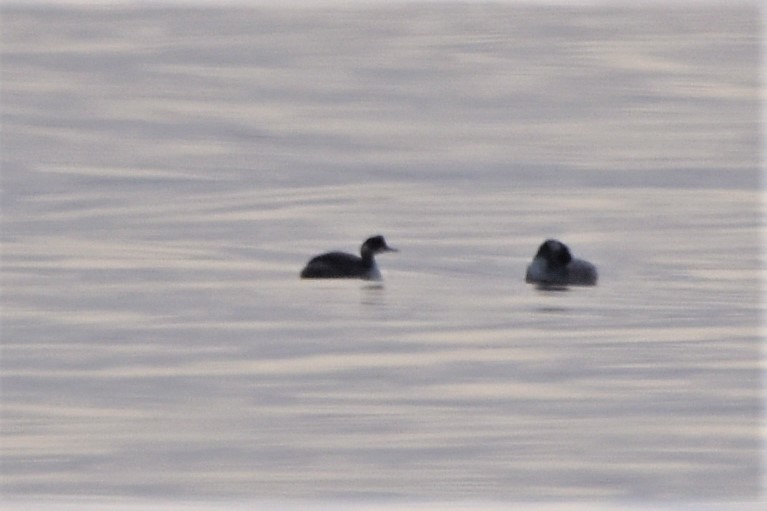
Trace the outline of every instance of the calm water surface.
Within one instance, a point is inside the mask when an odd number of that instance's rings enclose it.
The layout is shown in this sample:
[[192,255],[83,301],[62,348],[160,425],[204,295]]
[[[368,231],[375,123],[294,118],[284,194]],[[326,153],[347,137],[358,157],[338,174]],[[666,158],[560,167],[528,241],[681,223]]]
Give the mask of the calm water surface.
[[[82,498],[257,501],[627,502],[754,501],[760,497],[760,353],[759,18],[755,3],[678,9],[569,8],[507,4],[295,9],[31,9],[2,8],[2,495],[15,502]],[[600,268],[600,286],[559,292],[537,290],[523,283],[525,266],[545,237],[557,237]],[[310,256],[329,249],[356,251],[363,238],[381,232],[400,252],[379,257],[383,283],[300,281],[297,273]]]

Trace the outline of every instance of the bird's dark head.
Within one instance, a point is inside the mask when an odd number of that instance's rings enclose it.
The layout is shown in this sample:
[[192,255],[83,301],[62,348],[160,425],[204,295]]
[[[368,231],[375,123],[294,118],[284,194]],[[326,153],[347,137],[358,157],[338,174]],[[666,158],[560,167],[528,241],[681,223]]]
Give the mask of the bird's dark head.
[[543,258],[549,267],[553,268],[564,267],[572,260],[572,256],[568,247],[564,244],[557,240],[552,239],[548,239],[541,244],[534,258]]
[[363,255],[368,254],[372,255],[385,252],[396,252],[397,249],[388,246],[384,237],[380,235],[376,235],[367,239],[361,246],[361,252]]

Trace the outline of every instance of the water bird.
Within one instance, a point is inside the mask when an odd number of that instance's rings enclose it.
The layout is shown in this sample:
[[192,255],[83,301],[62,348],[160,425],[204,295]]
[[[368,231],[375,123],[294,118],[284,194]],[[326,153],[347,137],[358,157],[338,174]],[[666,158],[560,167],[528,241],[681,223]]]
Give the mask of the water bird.
[[375,235],[364,241],[360,248],[361,257],[351,254],[337,251],[325,253],[314,257],[309,261],[300,273],[301,278],[308,279],[333,278],[357,278],[369,280],[381,280],[381,275],[374,257],[377,254],[387,252],[397,252],[398,250],[388,246],[383,236]]
[[533,283],[545,286],[566,286],[570,285],[591,286],[596,285],[598,278],[596,267],[590,262],[573,257],[568,247],[563,243],[554,239],[547,239],[540,246],[532,261],[527,268],[525,279],[527,283]]

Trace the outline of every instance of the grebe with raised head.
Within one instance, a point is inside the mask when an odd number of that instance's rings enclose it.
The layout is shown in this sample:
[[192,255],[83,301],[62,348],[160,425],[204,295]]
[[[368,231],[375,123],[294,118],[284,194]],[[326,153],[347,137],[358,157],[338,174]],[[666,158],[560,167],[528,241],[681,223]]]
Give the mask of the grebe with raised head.
[[308,279],[333,278],[357,278],[371,280],[381,280],[381,275],[374,258],[375,254],[386,252],[396,252],[397,250],[388,246],[383,236],[377,235],[367,239],[360,247],[361,258],[352,254],[341,252],[330,252],[316,256],[308,262],[300,274],[301,278]]

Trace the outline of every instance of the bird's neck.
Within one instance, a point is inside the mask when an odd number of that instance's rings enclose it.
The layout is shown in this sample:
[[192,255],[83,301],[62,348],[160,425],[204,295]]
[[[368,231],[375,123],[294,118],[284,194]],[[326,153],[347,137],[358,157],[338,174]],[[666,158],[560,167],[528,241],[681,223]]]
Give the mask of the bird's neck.
[[372,251],[365,249],[361,250],[361,257],[363,261],[367,266],[371,266],[374,262],[374,255],[373,251]]

